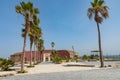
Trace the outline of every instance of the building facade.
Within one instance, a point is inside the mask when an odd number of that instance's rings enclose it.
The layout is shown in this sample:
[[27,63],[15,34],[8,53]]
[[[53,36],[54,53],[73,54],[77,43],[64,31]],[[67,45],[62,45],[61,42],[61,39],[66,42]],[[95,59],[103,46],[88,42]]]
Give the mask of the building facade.
[[[32,61],[37,60],[41,61],[41,62],[51,61],[51,52],[52,52],[52,50],[45,50],[41,53],[36,51],[32,51]],[[70,50],[57,50],[57,53],[60,55],[60,57],[64,58],[65,57],[73,59],[74,55],[78,55],[79,54]],[[10,59],[16,62],[20,62],[21,61],[21,54],[22,54],[22,52],[18,52],[10,56]],[[25,62],[29,62],[30,61],[30,51],[27,51],[25,52]],[[35,56],[36,56],[36,57]],[[35,59],[36,58],[36,59]]]

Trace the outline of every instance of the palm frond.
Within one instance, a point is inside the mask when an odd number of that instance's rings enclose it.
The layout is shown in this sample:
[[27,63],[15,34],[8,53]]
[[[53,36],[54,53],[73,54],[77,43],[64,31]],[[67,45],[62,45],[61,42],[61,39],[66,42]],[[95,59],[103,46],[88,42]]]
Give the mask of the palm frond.
[[97,3],[98,1],[99,0],[94,0],[94,3]]
[[94,2],[91,2],[91,4],[92,8],[88,8],[87,14],[90,20],[93,16],[94,14],[94,20],[99,23],[102,23],[104,17],[105,19],[109,17],[108,11],[109,7],[107,6],[102,5],[106,2],[103,0],[94,0]]
[[22,11],[22,10],[21,6],[16,6],[15,8],[17,13],[21,13]]
[[106,11],[104,14],[101,15],[106,19],[110,16],[109,15]]
[[[23,2],[20,2],[21,7],[25,12],[26,9],[26,5],[25,2],[21,1]],[[25,9],[25,10],[24,10],[24,9]]]
[[104,4],[104,0],[99,0],[98,5],[100,6]]
[[95,8],[95,4],[92,2],[90,2],[93,8],[94,6]]
[[87,14],[87,16],[90,18],[88,19],[92,19],[93,13],[94,13],[93,8],[89,8]]
[[39,14],[39,9],[38,8],[34,8],[34,13]]

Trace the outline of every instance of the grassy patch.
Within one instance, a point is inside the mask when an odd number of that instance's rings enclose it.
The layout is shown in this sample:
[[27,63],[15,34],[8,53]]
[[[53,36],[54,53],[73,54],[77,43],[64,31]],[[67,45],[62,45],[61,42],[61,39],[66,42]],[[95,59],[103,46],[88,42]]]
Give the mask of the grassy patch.
[[27,71],[23,70],[25,71],[17,71],[18,74],[23,73],[27,73]]
[[33,65],[29,65],[31,66],[27,66],[27,68],[32,68],[36,66]]

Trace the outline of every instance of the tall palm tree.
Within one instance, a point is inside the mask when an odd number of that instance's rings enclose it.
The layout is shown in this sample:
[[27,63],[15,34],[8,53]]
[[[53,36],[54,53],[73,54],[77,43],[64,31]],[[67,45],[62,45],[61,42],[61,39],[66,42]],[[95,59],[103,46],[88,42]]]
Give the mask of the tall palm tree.
[[21,3],[20,1],[20,5],[18,5],[14,8],[16,8],[16,12],[19,14],[20,14],[24,17],[25,21],[25,28],[21,31],[23,31],[22,36],[24,39],[23,52],[22,56],[21,57],[21,72],[25,71],[24,70],[24,61],[25,55],[26,45],[26,41],[27,35],[29,31],[30,27],[30,15],[33,5],[33,3],[32,2],[28,2],[26,3],[22,1]]
[[94,19],[97,25],[98,33],[98,39],[99,49],[100,57],[101,67],[104,67],[103,56],[102,54],[101,41],[100,29],[99,24],[100,24],[104,21],[102,20],[105,19],[109,17],[108,11],[109,7],[104,5],[105,1],[104,3],[104,0],[93,0],[95,1],[91,2],[91,6],[93,7],[89,8],[88,9],[88,16],[90,20],[94,15]]
[[36,51],[38,40],[41,36],[42,38],[42,31],[40,27],[39,26],[40,21],[37,15],[39,12],[38,8],[35,8],[34,11],[35,14],[33,16],[33,21],[35,29],[34,42],[34,49],[35,53],[34,58],[34,63],[36,63],[37,59],[37,53]]
[[36,35],[35,39],[36,49],[37,47],[36,59],[38,63],[39,61],[39,40],[42,36],[42,31],[40,27],[37,27]]
[[30,25],[30,29],[29,33],[30,41],[30,66],[32,66],[32,47],[36,33],[36,27],[39,27],[35,25],[37,24],[35,22],[34,18],[35,20],[34,15],[40,14],[39,13],[39,12],[38,8],[32,8],[34,9],[30,11],[32,11]]
[[30,41],[30,66],[32,66],[32,47],[34,40],[35,32],[35,28],[33,23],[31,21],[31,28],[29,33]]
[[39,39],[38,48],[40,52],[40,56],[39,54],[40,58],[39,60],[42,61],[42,55],[44,54],[42,54],[44,50],[44,40],[43,39]]
[[55,45],[54,41],[53,43],[52,41],[51,43],[52,51]]

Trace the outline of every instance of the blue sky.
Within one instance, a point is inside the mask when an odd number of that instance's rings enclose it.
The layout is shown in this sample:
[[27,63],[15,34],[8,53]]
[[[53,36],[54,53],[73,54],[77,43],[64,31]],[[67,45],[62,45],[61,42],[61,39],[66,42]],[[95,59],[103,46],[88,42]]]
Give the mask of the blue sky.
[[[61,50],[62,49],[67,49],[72,50],[72,46],[74,46],[75,50],[75,51],[79,52],[80,56],[84,54],[88,54],[89,55],[91,50],[98,50],[98,40],[96,23],[92,20],[90,21],[87,16],[87,10],[90,6],[91,8],[90,2],[94,0],[29,0],[34,3],[35,7],[38,7],[40,11],[39,17],[41,21],[40,25],[43,31],[43,37],[45,44],[45,48],[47,49],[51,49],[51,45],[50,44],[52,41],[55,42],[55,49]],[[18,5],[21,0],[0,0],[0,57],[7,57],[11,54],[15,53],[16,52],[22,51],[23,43],[23,38],[21,37],[21,33],[22,25],[20,25],[24,23],[24,17],[20,15],[15,12],[15,6]],[[120,52],[120,36],[119,38],[120,30],[120,24],[119,20],[120,18],[119,14],[120,14],[119,6],[120,0],[105,0],[107,5],[110,7],[109,12],[110,17],[106,20],[100,25],[101,29],[102,44],[102,48],[105,56],[106,55],[115,54],[119,54]],[[27,50],[29,50],[29,37],[27,40]],[[25,1],[29,1],[27,0],[22,0]]]

